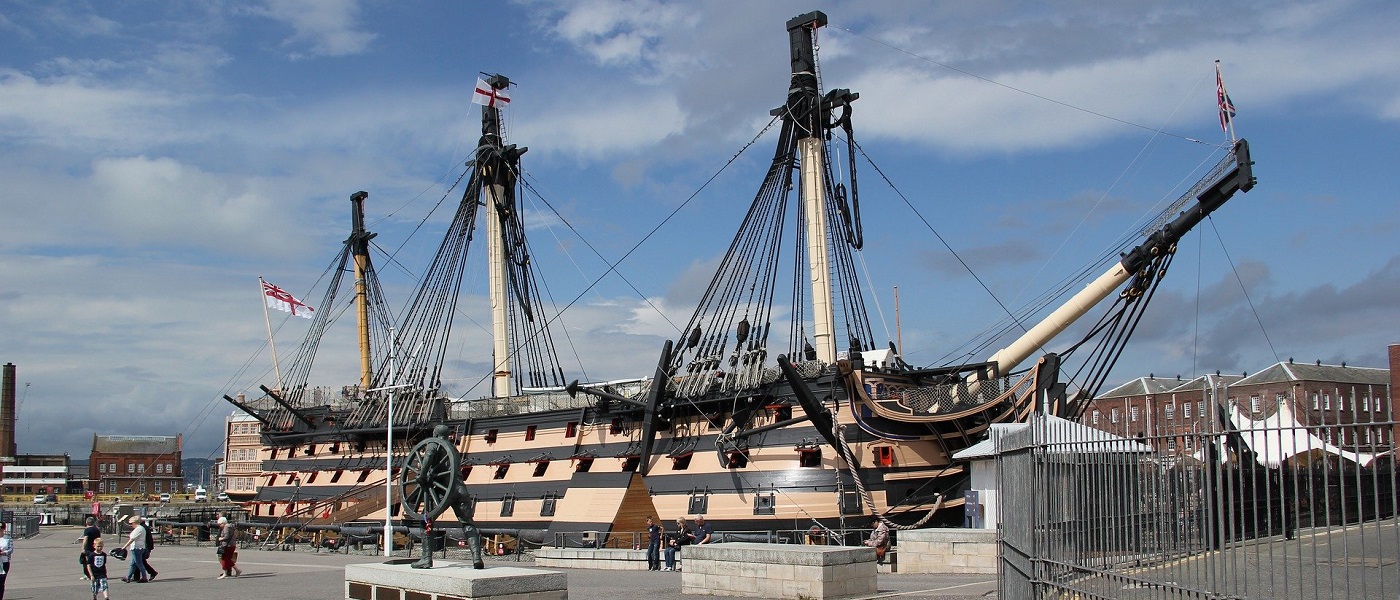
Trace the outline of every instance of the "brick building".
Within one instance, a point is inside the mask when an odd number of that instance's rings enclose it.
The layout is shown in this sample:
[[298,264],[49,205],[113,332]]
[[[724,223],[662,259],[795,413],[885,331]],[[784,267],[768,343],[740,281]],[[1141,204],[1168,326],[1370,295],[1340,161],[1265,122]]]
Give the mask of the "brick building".
[[179,492],[183,489],[182,456],[182,435],[171,436],[94,435],[89,464],[89,478],[92,490],[99,494],[154,494]]
[[1160,453],[1174,455],[1195,454],[1204,434],[1222,430],[1217,407],[1226,409],[1246,420],[1260,421],[1286,415],[1292,427],[1312,427],[1322,441],[1351,452],[1380,453],[1392,449],[1397,438],[1396,418],[1400,411],[1391,383],[1400,367],[1400,346],[1390,346],[1391,369],[1333,365],[1280,362],[1251,375],[1210,375],[1183,382],[1179,379],[1138,378],[1100,395],[1090,403],[1080,422],[1125,437],[1145,439]]

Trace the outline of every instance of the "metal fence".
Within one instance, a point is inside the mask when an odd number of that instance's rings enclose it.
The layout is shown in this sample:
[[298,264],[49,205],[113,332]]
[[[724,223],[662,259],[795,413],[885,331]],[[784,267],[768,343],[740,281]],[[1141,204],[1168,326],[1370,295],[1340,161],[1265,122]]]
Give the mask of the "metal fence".
[[[1215,431],[1170,432],[1161,439],[1142,437],[1129,440],[1060,419],[1035,416],[1028,427],[1006,434],[999,443],[998,465],[1002,490],[1003,538],[1000,574],[1002,598],[1400,598],[1400,528],[1396,525],[1399,488],[1394,452],[1351,452],[1326,441],[1347,439],[1329,426],[1254,428],[1245,431],[1222,425]],[[1365,425],[1394,428],[1394,421]],[[1176,448],[1196,449],[1195,453],[1175,452]]]

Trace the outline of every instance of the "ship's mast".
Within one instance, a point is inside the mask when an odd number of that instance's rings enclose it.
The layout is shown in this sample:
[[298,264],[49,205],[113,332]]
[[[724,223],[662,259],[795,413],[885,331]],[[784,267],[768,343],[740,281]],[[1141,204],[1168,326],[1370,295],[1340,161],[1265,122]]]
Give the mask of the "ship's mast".
[[369,194],[361,190],[351,196],[353,230],[349,241],[354,261],[354,280],[361,369],[360,390],[371,389],[372,371],[367,273],[369,263],[368,242],[376,235],[366,231],[364,225],[364,202]]
[[[482,137],[478,157],[478,167],[483,184],[481,188],[481,201],[485,204],[489,287],[488,292],[491,309],[493,348],[493,396],[499,398],[511,396],[512,378],[508,329],[508,312],[505,235],[502,210],[514,212],[514,207],[509,205],[513,197],[507,193],[515,178],[509,160],[505,160],[500,119],[500,109],[494,106],[482,105]],[[485,80],[495,90],[505,89],[510,83],[506,76],[494,75]],[[481,152],[490,153],[489,158]]]
[[791,85],[787,106],[794,120],[799,152],[801,195],[806,225],[806,240],[813,304],[814,344],[817,359],[827,363],[836,362],[836,350],[829,247],[829,239],[827,234],[825,184],[823,180],[824,166],[824,146],[820,90],[816,72],[814,41],[816,29],[827,24],[827,16],[819,10],[793,18],[787,22],[791,51]]

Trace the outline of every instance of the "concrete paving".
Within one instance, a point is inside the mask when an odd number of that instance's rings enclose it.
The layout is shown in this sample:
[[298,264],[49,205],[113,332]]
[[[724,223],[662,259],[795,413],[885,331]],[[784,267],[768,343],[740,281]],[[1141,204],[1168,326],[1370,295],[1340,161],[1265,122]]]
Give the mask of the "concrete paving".
[[[219,580],[216,556],[211,546],[158,545],[150,560],[160,574],[154,583],[121,583],[127,562],[112,561],[109,597],[115,599],[167,600],[245,598],[312,600],[343,600],[345,564],[385,561],[383,557],[350,554],[241,549],[238,563],[244,572],[242,577]],[[16,540],[11,574],[7,578],[5,596],[8,600],[38,600],[88,598],[91,594],[77,561],[79,546],[72,542],[80,536],[80,527],[45,526],[36,537]],[[567,573],[571,600],[652,600],[657,597],[680,597],[681,573],[551,568]],[[991,575],[930,575],[880,574],[877,593],[863,598],[895,598],[913,600],[996,598],[996,577]],[[490,557],[486,566],[534,566],[530,560]],[[121,542],[107,539],[109,550]],[[684,595],[689,599],[712,596]]]

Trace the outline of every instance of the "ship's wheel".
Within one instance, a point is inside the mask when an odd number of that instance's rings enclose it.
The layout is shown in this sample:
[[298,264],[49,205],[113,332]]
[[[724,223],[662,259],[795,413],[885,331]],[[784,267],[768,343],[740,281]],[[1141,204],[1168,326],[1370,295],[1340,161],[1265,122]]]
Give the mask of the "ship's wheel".
[[434,520],[458,501],[459,488],[456,480],[459,471],[460,455],[447,439],[435,436],[427,438],[415,445],[405,459],[401,469],[399,482],[404,516],[411,519]]

